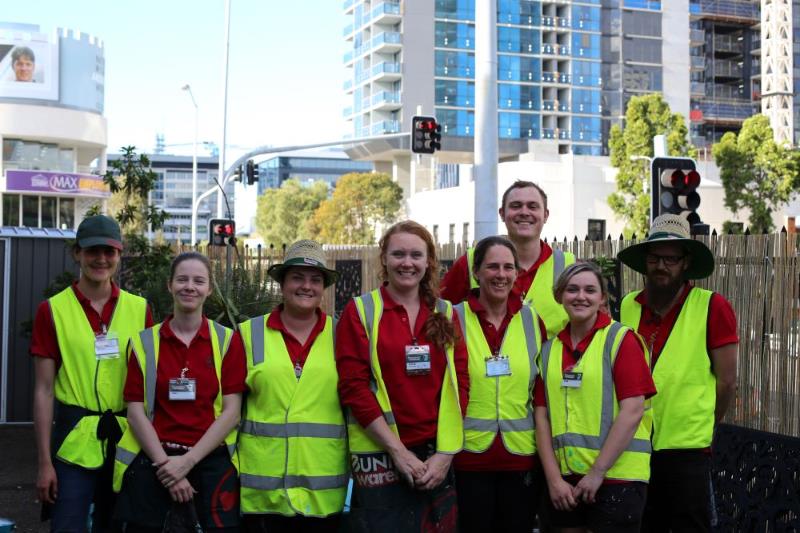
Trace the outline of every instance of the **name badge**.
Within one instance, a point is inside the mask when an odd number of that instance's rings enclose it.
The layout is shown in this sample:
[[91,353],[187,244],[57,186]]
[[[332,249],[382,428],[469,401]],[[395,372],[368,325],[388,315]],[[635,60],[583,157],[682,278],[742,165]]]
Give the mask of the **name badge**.
[[498,356],[493,356],[486,359],[486,377],[495,377],[511,375],[510,361],[508,357],[503,355],[496,355]]
[[582,373],[578,372],[564,372],[562,379],[562,387],[573,388],[580,388],[582,381]]
[[120,357],[119,340],[115,333],[106,333],[95,336],[95,354],[97,360],[116,359]]
[[406,373],[409,375],[424,375],[430,373],[431,367],[430,347],[427,345],[408,345],[405,347],[406,369]]
[[196,399],[196,378],[173,378],[169,380],[169,400],[174,401],[192,401]]

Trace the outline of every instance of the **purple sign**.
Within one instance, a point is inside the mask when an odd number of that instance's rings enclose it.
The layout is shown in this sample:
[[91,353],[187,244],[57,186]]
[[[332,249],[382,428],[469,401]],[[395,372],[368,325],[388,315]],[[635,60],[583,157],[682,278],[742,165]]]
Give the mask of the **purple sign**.
[[6,190],[18,192],[38,192],[101,197],[109,197],[111,193],[101,176],[86,174],[79,174],[45,171],[9,170],[6,173]]

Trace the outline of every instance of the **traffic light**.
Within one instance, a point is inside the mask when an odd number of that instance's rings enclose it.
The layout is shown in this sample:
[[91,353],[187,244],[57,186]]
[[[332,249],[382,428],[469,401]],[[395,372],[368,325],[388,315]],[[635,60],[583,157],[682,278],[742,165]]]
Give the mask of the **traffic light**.
[[701,180],[700,174],[696,169],[696,164],[693,159],[681,157],[655,157],[652,161],[652,187],[651,208],[652,218],[667,213],[679,215],[687,219],[693,234],[706,233],[707,225],[703,224],[697,211],[700,204],[700,196],[697,190]]
[[243,180],[244,171],[244,167],[240,165],[234,171],[233,176],[233,180],[238,182],[242,182]]
[[246,184],[251,185],[258,182],[259,175],[259,171],[253,160],[248,160],[246,166],[246,177],[247,179]]
[[235,221],[231,219],[211,219],[209,222],[209,244],[216,246],[225,246],[228,244],[235,244]]
[[422,154],[433,154],[437,150],[441,148],[441,125],[437,123],[436,118],[431,116],[414,116],[412,119],[412,132],[411,147],[413,153]]

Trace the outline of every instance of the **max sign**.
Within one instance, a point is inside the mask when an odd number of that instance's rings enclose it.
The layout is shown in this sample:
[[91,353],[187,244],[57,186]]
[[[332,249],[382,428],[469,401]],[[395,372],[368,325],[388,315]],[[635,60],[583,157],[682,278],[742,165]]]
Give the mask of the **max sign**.
[[10,192],[33,192],[54,193],[98,197],[107,197],[111,195],[108,186],[104,184],[101,176],[86,174],[78,174],[43,171],[15,170],[7,170],[6,175],[6,190]]

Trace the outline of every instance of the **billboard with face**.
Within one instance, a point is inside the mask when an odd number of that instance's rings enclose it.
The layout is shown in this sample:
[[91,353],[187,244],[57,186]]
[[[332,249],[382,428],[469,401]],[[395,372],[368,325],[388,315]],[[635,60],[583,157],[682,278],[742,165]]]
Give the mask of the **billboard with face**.
[[54,37],[49,39],[47,35],[39,34],[0,33],[0,97],[9,98],[59,100],[59,68],[58,39]]

